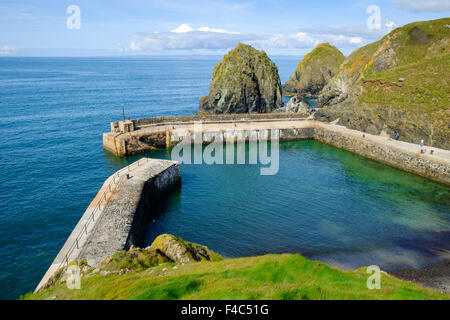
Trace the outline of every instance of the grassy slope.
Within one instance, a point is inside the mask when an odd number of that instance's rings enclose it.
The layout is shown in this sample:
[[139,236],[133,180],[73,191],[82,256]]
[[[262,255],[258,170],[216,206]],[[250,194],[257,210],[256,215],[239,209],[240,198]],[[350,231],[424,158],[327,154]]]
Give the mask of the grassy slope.
[[[393,32],[392,36],[396,44],[401,48],[397,55],[398,67],[378,73],[373,73],[371,65],[364,73],[364,79],[369,80],[383,80],[383,82],[376,82],[368,81],[363,84],[365,91],[360,101],[372,104],[388,104],[395,109],[407,109],[413,114],[421,115],[427,114],[430,120],[438,126],[445,126],[450,116],[450,108],[449,99],[450,85],[447,77],[450,72],[450,56],[449,47],[443,41],[449,38],[450,30],[447,26],[450,22],[449,18],[432,21],[412,23]],[[417,26],[433,37],[432,41],[423,43],[412,41],[411,30]],[[407,80],[399,86],[388,84],[393,83],[398,83],[399,77]]]
[[224,260],[216,262],[202,262],[180,265],[168,263],[142,271],[129,273],[122,275],[93,275],[82,278],[80,290],[70,290],[62,283],[36,294],[29,294],[21,298],[28,299],[48,299],[56,296],[56,299],[304,299],[449,299],[449,296],[382,274],[380,290],[367,290],[366,281],[369,275],[365,273],[365,267],[355,271],[341,271],[330,267],[323,263],[311,261],[299,255],[284,254]]
[[[340,71],[331,81],[334,87],[339,87],[341,83],[347,82],[359,99],[353,102],[344,100],[344,102],[325,106],[320,114],[328,115],[331,120],[339,118],[343,119],[342,124],[358,130],[365,131],[369,122],[376,124],[379,130],[385,130],[393,135],[393,131],[399,131],[402,140],[410,142],[417,142],[424,138],[426,144],[433,144],[442,148],[450,148],[448,141],[450,112],[449,94],[450,88],[448,77],[450,70],[450,17],[436,20],[415,22],[396,29],[378,41],[355,50],[340,66]],[[394,63],[386,70],[377,72],[374,63],[387,50],[395,50]],[[399,82],[399,78],[404,78],[404,82]]]

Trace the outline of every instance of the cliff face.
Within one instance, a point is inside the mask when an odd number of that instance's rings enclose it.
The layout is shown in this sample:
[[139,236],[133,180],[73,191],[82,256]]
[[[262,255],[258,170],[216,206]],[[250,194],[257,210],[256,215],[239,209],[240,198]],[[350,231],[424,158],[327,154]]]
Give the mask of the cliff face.
[[450,113],[449,94],[450,90],[448,76],[450,70],[449,57],[450,33],[450,18],[412,23],[393,31],[380,40],[354,51],[342,64],[339,71],[322,91],[318,102],[323,108],[315,114],[316,119],[322,121],[331,121],[339,119],[338,123],[347,127],[374,134],[386,133],[393,137],[395,131],[400,133],[400,140],[417,143],[423,138],[426,144],[450,150],[450,129],[449,125]]
[[277,108],[282,106],[281,85],[277,67],[268,57],[264,51],[259,51],[245,44],[239,43],[236,48],[232,50],[224,57],[223,61],[216,64],[213,72],[209,95],[201,98],[200,102],[199,113],[213,113],[217,114],[228,113],[243,113],[252,112],[259,113],[270,112]]
[[300,62],[295,71],[290,77],[290,79],[283,86],[283,94],[299,94],[303,96],[314,96],[320,93],[323,88],[338,71],[341,64],[345,59],[344,55],[335,47],[326,42],[319,45],[309,53],[304,56],[304,59]]

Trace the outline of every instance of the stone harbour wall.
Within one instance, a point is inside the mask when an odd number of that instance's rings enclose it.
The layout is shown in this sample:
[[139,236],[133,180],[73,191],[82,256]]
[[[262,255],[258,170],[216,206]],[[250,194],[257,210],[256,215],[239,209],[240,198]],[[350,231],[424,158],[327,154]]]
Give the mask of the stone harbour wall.
[[450,185],[450,168],[449,164],[434,160],[431,160],[414,153],[410,153],[370,141],[361,137],[350,136],[321,128],[315,128],[314,139],[341,149],[349,151],[370,159],[410,172],[444,184]]
[[[248,132],[269,132],[273,129],[279,130],[279,141],[314,139],[383,163],[427,178],[450,186],[450,151],[436,148],[434,154],[430,155],[430,147],[425,147],[429,152],[421,154],[419,145],[406,142],[393,140],[388,135],[372,135],[331,123],[327,123],[295,117],[277,117],[271,118],[267,116],[253,115],[247,118],[243,115],[204,116],[207,121],[202,123],[202,132],[201,143],[208,144],[213,141],[215,135],[234,136],[237,140],[242,139],[248,140]],[[104,134],[104,148],[108,150],[114,149],[119,151],[112,151],[118,156],[122,156],[149,151],[159,148],[170,147],[182,141],[183,137],[191,137],[193,142],[195,126],[191,120],[200,120],[199,116],[185,117],[164,117],[153,120],[159,123],[142,126],[136,125],[137,131],[120,134],[109,132]],[[140,123],[151,123],[152,119],[138,120]],[[115,134],[115,139],[109,137]],[[188,122],[183,122],[184,118]]]

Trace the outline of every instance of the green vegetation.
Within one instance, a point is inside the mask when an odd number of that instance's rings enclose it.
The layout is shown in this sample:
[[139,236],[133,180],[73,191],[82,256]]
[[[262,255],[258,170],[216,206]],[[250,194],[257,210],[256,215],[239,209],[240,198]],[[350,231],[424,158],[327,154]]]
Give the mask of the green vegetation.
[[294,73],[290,77],[289,81],[287,81],[283,88],[285,94],[290,94],[299,93],[305,95],[317,95],[328,82],[338,71],[340,66],[345,59],[344,55],[335,47],[327,43],[320,44],[303,58],[299,63]]
[[[373,62],[369,65],[364,73],[363,87],[365,91],[360,100],[369,103],[388,103],[394,108],[402,109],[406,108],[411,112],[418,115],[427,113],[433,121],[450,119],[449,98],[450,87],[447,79],[450,72],[449,30],[450,19],[442,19],[434,21],[413,23],[394,31],[388,36],[394,47],[398,48],[395,55],[396,66],[380,72],[374,71]],[[397,83],[399,78],[406,79],[401,84]]]
[[206,261],[184,264],[167,263],[139,271],[134,271],[123,274],[96,275],[90,274],[81,279],[81,290],[69,290],[64,283],[60,283],[40,292],[27,294],[21,299],[297,299],[301,300],[322,299],[450,299],[447,295],[403,281],[382,273],[380,290],[368,290],[366,284],[368,276],[364,267],[355,271],[341,271],[319,262],[311,261],[299,255],[283,254],[225,260],[214,262]]
[[[383,130],[391,134],[395,131],[399,132],[401,139],[412,142],[417,142],[424,138],[426,144],[448,149],[450,148],[448,137],[450,133],[448,123],[450,117],[449,96],[450,89],[448,78],[450,71],[450,17],[438,20],[415,22],[396,29],[378,41],[355,50],[343,63],[338,74],[330,81],[331,87],[322,93],[321,101],[325,101],[325,108],[318,114],[318,118],[325,116],[328,121],[340,118],[342,124],[355,129],[375,134],[379,134]],[[335,92],[342,92],[338,98],[334,98]]]
[[281,84],[277,68],[264,51],[259,51],[248,45],[240,43],[225,55],[222,62],[220,62],[215,65],[209,89],[210,89],[209,95],[200,99],[199,113],[236,113],[259,112],[269,112],[277,108],[282,106],[281,89]]

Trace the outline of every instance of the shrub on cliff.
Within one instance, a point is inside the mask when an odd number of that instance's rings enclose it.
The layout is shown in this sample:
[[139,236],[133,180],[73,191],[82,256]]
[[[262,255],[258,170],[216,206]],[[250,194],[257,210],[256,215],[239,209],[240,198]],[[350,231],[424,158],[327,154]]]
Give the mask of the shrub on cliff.
[[201,98],[200,101],[199,113],[214,113],[218,114],[227,113],[246,113],[250,112],[259,113],[269,112],[282,106],[281,84],[277,68],[264,51],[259,51],[248,45],[239,43],[236,48],[232,50],[225,55],[222,62],[217,63],[213,72],[209,95]]

